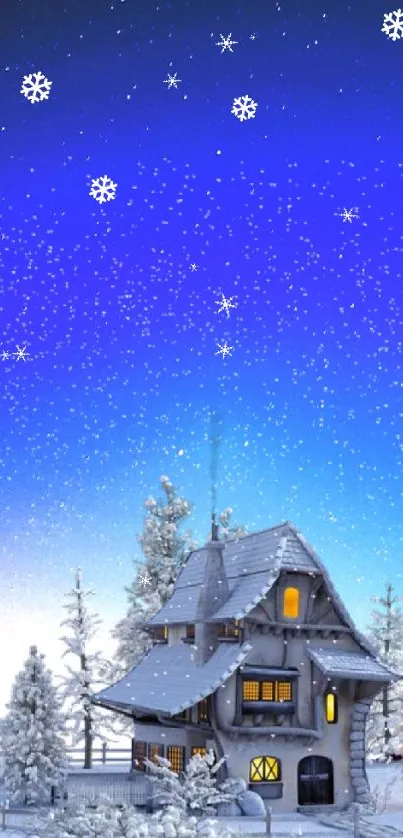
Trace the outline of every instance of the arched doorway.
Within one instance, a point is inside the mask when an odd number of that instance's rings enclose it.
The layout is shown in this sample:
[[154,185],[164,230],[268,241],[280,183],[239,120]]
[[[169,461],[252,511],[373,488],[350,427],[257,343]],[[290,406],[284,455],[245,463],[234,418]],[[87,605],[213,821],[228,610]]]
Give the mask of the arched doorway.
[[331,760],[325,757],[312,755],[304,758],[298,763],[298,805],[305,805],[334,804],[334,792],[333,765]]

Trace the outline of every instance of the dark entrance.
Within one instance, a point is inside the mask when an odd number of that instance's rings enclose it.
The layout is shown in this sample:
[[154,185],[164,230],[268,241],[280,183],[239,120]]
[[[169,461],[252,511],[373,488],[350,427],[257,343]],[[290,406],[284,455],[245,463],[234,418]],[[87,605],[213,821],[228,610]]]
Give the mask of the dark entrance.
[[333,765],[331,760],[325,757],[319,756],[308,756],[299,761],[298,768],[298,805],[333,804],[334,802]]

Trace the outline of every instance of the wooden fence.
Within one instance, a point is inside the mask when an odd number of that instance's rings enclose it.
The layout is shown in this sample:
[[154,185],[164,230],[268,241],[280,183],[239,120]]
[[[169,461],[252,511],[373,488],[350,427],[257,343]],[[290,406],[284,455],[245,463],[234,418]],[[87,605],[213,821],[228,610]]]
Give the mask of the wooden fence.
[[[100,748],[93,748],[92,753],[92,760],[93,764],[103,764],[103,765],[115,763],[131,763],[132,753],[132,748],[113,748],[109,747],[108,743],[104,742]],[[80,763],[84,764],[84,748],[68,748],[67,751],[69,762],[75,764]],[[120,754],[120,756],[115,756],[116,754]]]

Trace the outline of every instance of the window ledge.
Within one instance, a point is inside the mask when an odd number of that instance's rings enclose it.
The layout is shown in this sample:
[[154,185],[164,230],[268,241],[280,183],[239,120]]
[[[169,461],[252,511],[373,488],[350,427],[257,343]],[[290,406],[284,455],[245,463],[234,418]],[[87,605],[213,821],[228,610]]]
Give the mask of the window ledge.
[[271,799],[278,799],[283,797],[283,781],[261,781],[249,782],[248,789],[260,795],[264,799],[270,800]]

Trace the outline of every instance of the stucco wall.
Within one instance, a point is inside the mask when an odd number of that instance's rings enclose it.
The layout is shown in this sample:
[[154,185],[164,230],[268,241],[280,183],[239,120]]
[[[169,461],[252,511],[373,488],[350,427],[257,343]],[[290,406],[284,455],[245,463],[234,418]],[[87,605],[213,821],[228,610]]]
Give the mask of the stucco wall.
[[[324,756],[332,760],[334,776],[334,803],[339,806],[345,805],[353,799],[349,772],[349,739],[351,723],[352,703],[348,681],[342,681],[338,687],[338,723],[329,725],[325,720],[323,700],[319,705],[322,718],[318,721],[323,727],[323,737],[310,743],[295,737],[293,741],[286,741],[281,734],[260,736],[256,727],[251,731],[254,741],[250,742],[244,734],[233,737],[220,731],[220,740],[228,759],[227,763],[229,776],[241,776],[249,783],[249,762],[256,756],[273,756],[281,760],[283,781],[283,798],[270,802],[276,812],[294,809],[298,806],[297,767],[299,760],[308,755]],[[312,728],[314,720],[312,712],[311,689],[311,662],[306,650],[307,641],[305,636],[289,638],[286,647],[286,656],[283,664],[284,638],[254,633],[251,638],[254,647],[244,663],[258,665],[296,667],[300,673],[297,686],[298,704],[298,721],[303,727]],[[236,692],[236,674],[234,673],[216,695],[218,716],[227,724],[233,724]],[[344,636],[337,642],[338,648],[353,651],[357,649],[357,645],[353,639]],[[335,649],[333,639],[318,638],[316,642],[311,641],[312,646]],[[262,724],[270,722],[263,718]],[[293,726],[297,720],[293,715]],[[254,719],[250,716],[250,724]]]

